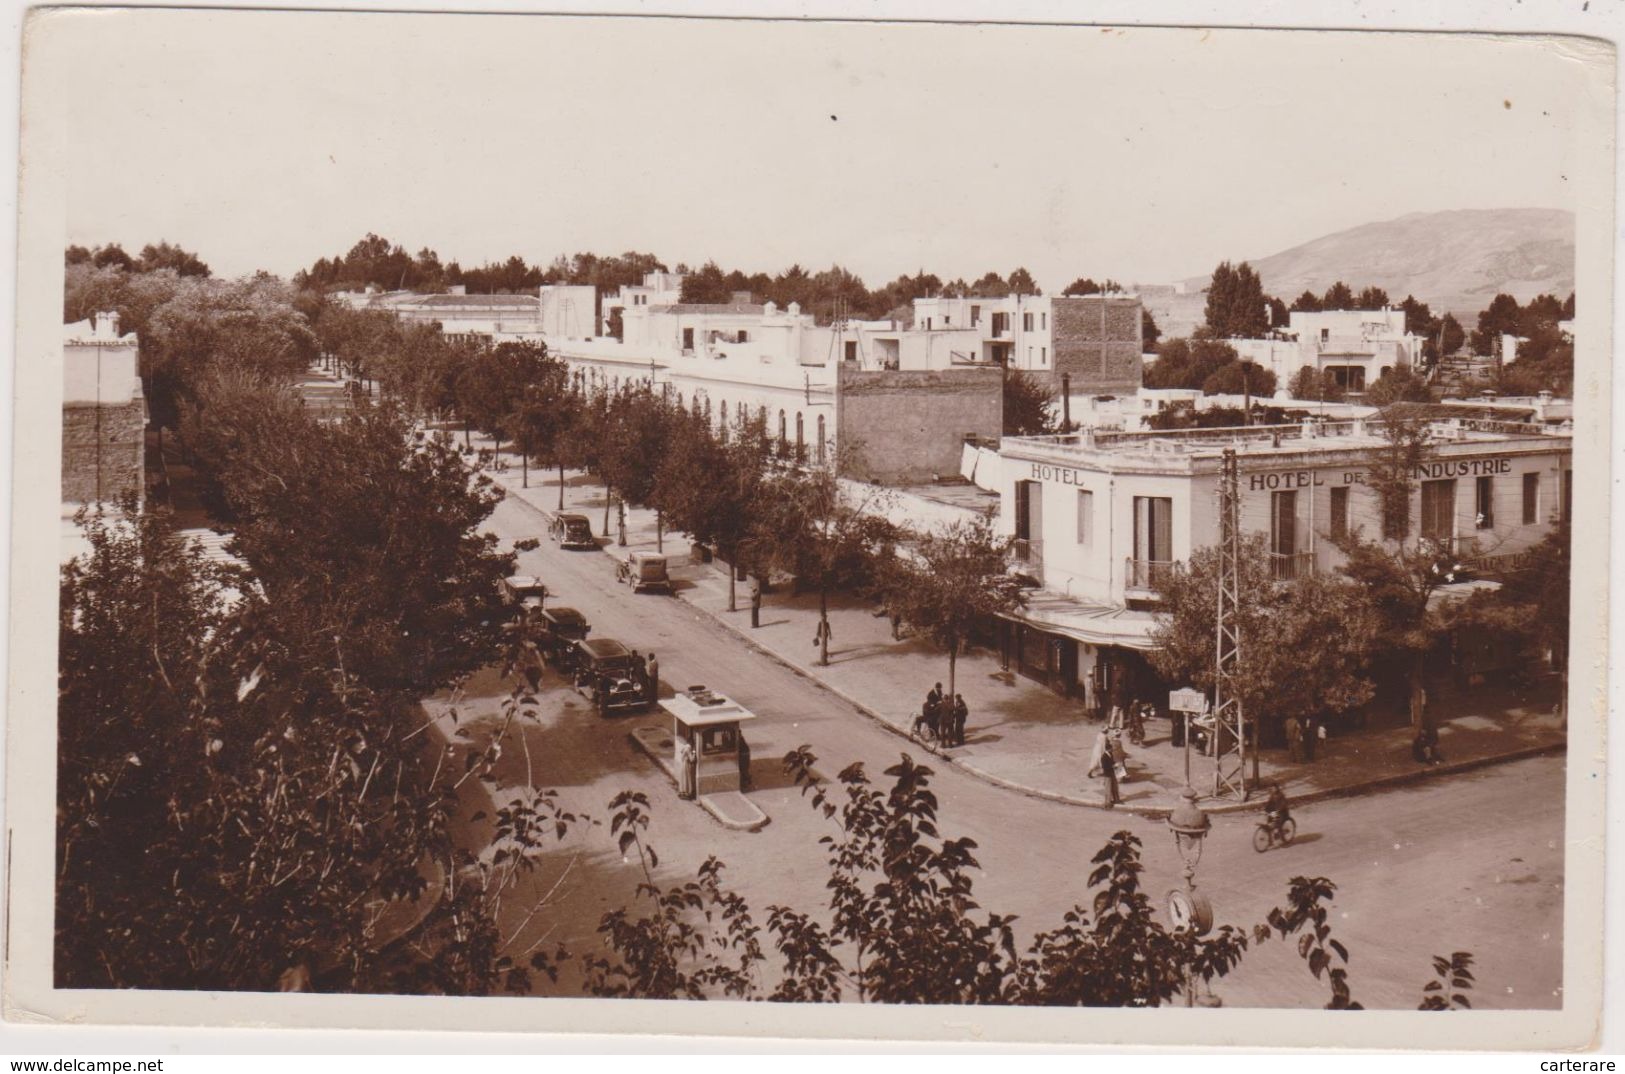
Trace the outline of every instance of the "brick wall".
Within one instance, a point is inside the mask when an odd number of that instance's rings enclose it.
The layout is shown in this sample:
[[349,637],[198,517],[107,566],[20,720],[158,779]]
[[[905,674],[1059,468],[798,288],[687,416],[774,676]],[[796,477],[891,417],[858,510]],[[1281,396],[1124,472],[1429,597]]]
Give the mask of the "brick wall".
[[[62,501],[66,503],[92,503],[98,498],[98,462],[100,469],[100,493],[103,501],[116,501],[127,492],[141,493],[143,481],[145,409],[140,398],[121,406],[65,406],[63,412]],[[98,410],[99,418],[100,448],[98,453]]]
[[1002,371],[996,368],[925,371],[864,371],[851,369],[839,366],[836,411],[836,434],[843,476],[895,484],[930,481],[934,475],[957,475],[966,434],[997,438],[1002,430]]
[[[1083,394],[1132,394],[1142,383],[1141,332],[1141,304],[1138,297],[1057,297],[1052,300],[1052,340],[1054,356],[1050,386],[1059,391],[1061,374],[1070,374],[1072,392]],[[1102,330],[1102,305],[1104,309],[1104,334]]]

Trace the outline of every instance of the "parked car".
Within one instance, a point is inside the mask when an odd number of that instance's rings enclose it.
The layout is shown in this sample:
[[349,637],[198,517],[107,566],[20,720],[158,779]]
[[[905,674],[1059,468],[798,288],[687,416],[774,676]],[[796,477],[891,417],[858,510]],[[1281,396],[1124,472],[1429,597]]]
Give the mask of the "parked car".
[[670,593],[672,589],[665,555],[643,551],[636,551],[617,563],[617,580],[631,586],[634,591],[653,590]]
[[592,533],[590,521],[585,515],[570,513],[556,515],[550,527],[550,534],[560,547],[568,549],[597,549],[597,543]]
[[576,656],[575,643],[587,637],[591,628],[585,616],[573,607],[556,606],[542,609],[538,614],[539,632],[537,645],[545,661],[553,664],[566,674],[573,670]]
[[592,701],[602,717],[619,710],[647,711],[652,703],[651,691],[641,662],[620,642],[608,638],[584,639],[574,642],[574,681],[577,691]]
[[516,614],[520,611],[530,611],[541,607],[546,594],[546,587],[539,577],[527,575],[514,575],[503,579],[499,584],[499,590],[504,604],[515,610]]

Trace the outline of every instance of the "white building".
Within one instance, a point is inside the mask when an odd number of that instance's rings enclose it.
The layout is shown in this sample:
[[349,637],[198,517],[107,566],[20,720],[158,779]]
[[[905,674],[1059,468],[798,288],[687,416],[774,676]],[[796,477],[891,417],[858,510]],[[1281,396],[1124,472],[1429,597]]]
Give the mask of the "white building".
[[624,311],[629,308],[669,306],[679,304],[684,276],[674,272],[655,272],[646,274],[641,285],[623,285],[615,296],[605,296],[602,301],[602,322],[598,335],[610,335],[609,326],[613,310]]
[[[1177,564],[1220,539],[1217,495],[1222,454],[1227,447],[1238,454],[1241,529],[1264,536],[1277,578],[1334,570],[1345,558],[1332,539],[1357,530],[1376,538],[1382,530],[1377,493],[1367,485],[1372,457],[1387,444],[1376,420],[1176,432],[1096,433],[1005,439],[998,453],[999,531],[1016,539],[1018,555],[1042,588],[1004,642],[1015,664],[1066,692],[1092,699],[1114,673],[1126,674],[1151,696],[1157,689],[1141,654],[1153,648],[1150,636],[1160,585]],[[1431,447],[1409,504],[1405,541],[1429,541],[1481,575],[1493,575],[1539,544],[1571,510],[1571,433],[1562,427],[1453,418],[1430,425]],[[985,487],[989,458],[977,463],[977,482]]]
[[954,334],[941,348],[968,361],[1007,366],[1041,378],[1058,390],[1064,374],[1075,392],[1130,394],[1141,384],[1141,305],[1138,296],[1116,294],[1080,296],[1013,295],[998,297],[935,297],[914,300],[914,332]]
[[1404,364],[1415,368],[1421,361],[1423,339],[1406,331],[1404,310],[1386,307],[1381,310],[1357,311],[1292,311],[1288,326],[1275,338],[1252,340],[1226,340],[1244,360],[1250,360],[1274,373],[1284,388],[1303,367],[1329,373],[1340,387],[1353,392],[1362,392],[1383,374]]

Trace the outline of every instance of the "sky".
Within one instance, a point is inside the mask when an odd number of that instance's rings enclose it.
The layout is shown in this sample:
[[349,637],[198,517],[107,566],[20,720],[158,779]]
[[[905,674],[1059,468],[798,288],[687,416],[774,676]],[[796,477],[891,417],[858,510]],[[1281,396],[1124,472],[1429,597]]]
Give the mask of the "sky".
[[1049,291],[1083,275],[1152,284],[1207,273],[1220,259],[1255,259],[1340,229],[1425,210],[1517,207],[1574,208],[1575,107],[1596,82],[1574,40],[1451,35],[561,17],[80,10],[35,17],[25,49],[24,107],[44,99],[65,162],[68,242],[179,242],[226,275],[262,269],[285,275],[347,249],[368,231],[468,266],[516,253],[543,264],[562,252],[648,250],[672,265],[710,260],[749,272],[844,264],[874,286],[921,267],[949,279],[1026,266]]

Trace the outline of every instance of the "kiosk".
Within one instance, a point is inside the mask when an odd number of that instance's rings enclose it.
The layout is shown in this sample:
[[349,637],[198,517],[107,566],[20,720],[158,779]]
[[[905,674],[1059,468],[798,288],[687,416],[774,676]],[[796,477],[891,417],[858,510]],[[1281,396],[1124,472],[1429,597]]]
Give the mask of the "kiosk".
[[701,686],[695,686],[659,703],[672,718],[672,762],[677,772],[679,787],[684,783],[680,769],[683,744],[692,746],[695,758],[694,788],[698,796],[741,791],[739,766],[742,737],[741,725],[756,718],[755,714],[736,703]]

